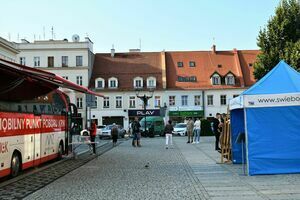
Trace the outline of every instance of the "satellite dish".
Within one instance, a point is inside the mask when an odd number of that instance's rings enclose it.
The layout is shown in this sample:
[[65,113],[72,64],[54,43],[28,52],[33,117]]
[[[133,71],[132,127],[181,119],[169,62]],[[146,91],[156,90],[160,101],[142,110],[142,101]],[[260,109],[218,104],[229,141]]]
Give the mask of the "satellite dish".
[[80,40],[79,36],[80,35],[74,34],[72,37],[72,41],[75,42],[79,42],[79,38]]

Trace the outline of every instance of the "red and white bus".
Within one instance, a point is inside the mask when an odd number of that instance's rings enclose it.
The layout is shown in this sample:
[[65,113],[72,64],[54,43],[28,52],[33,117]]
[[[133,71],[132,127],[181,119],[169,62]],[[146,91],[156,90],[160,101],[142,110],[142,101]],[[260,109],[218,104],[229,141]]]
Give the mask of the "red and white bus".
[[8,175],[17,176],[21,170],[32,167],[56,158],[60,158],[63,154],[68,152],[68,144],[71,126],[80,121],[77,112],[76,106],[70,103],[69,97],[58,88],[63,87],[81,92],[99,96],[101,95],[81,86],[75,84],[51,73],[10,62],[0,59],[0,178]]
[[72,124],[72,117],[76,116],[76,113],[71,113],[70,104],[67,96],[57,90],[55,90],[46,95],[40,96],[31,100],[27,100],[14,102],[10,101],[0,101],[0,177],[8,175],[16,176],[20,171],[30,167],[36,166],[44,162],[57,158],[61,158],[66,149],[70,128],[70,124]]

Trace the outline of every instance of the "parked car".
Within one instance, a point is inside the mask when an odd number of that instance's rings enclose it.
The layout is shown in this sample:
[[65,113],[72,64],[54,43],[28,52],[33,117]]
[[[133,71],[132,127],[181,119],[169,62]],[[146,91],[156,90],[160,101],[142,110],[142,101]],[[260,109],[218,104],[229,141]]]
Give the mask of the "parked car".
[[[114,125],[106,125],[108,126],[104,126],[106,127],[102,129],[101,132],[98,133],[100,133],[99,136],[100,139],[105,138],[111,138],[111,129],[112,129]],[[116,125],[118,129],[118,137],[120,138],[124,138],[125,134],[126,134],[126,130],[120,125]]]
[[179,123],[175,125],[174,128],[173,132],[171,132],[175,135],[184,136],[187,134],[187,124],[185,123]]
[[99,136],[99,139],[102,134],[102,132],[106,126],[104,125],[99,125],[98,127],[97,125],[97,130],[96,135]]

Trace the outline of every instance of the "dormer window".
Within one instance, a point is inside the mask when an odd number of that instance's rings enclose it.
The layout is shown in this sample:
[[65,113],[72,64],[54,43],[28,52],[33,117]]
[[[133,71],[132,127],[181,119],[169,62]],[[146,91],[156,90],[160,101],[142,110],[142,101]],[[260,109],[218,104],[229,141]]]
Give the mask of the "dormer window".
[[95,81],[95,87],[99,89],[103,89],[105,86],[105,80],[102,78],[97,78]]
[[150,88],[155,88],[156,86],[156,78],[154,77],[148,77],[147,80],[147,87]]
[[219,74],[215,73],[211,78],[212,85],[220,85],[221,83],[221,78]]
[[108,81],[109,83],[109,88],[117,88],[118,86],[118,82],[117,78],[113,77],[111,79],[110,77]]
[[134,88],[143,88],[143,78],[141,77],[138,77],[134,78]]
[[195,61],[190,61],[189,63],[189,67],[195,67],[196,65]]
[[228,85],[235,85],[235,78],[233,74],[229,73],[228,73],[225,78],[225,84]]

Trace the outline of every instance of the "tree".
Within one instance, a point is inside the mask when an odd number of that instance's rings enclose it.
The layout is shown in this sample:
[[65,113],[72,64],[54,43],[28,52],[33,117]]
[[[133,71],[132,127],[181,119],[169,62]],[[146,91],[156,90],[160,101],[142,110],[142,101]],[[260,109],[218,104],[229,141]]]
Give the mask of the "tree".
[[260,47],[261,53],[258,55],[257,60],[254,65],[254,75],[257,80],[261,78],[267,73],[281,60],[283,60],[295,68],[295,69],[300,70],[300,0],[282,0],[277,8],[276,7],[275,16],[271,17],[267,24],[267,26],[260,31],[257,40],[257,45]]

